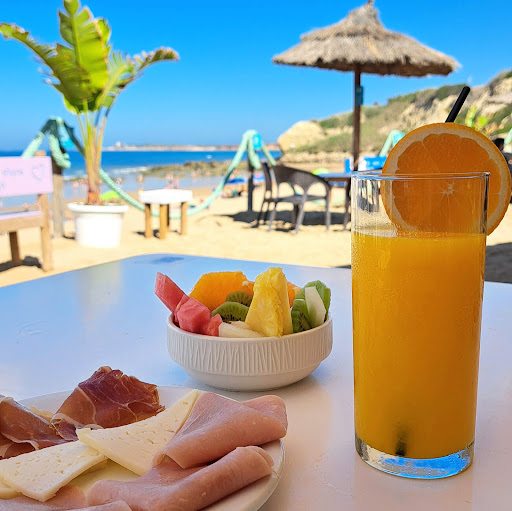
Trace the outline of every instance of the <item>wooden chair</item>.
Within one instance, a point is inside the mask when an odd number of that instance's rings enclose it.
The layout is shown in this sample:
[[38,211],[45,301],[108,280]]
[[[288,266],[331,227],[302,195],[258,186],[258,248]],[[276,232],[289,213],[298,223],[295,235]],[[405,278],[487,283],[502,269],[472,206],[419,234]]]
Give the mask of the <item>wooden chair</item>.
[[[281,203],[290,203],[293,205],[292,216],[292,221],[295,225],[295,233],[298,233],[303,221],[305,212],[304,208],[307,201],[325,200],[325,225],[328,230],[331,222],[330,208],[331,192],[332,186],[323,178],[306,171],[289,167],[282,165],[277,165],[273,167],[269,167],[270,173],[276,186],[276,192],[272,199],[267,199],[273,206],[269,221],[268,230],[271,230],[273,221],[275,220],[277,205]],[[310,187],[321,183],[325,190],[325,194],[321,195],[314,195],[310,193]],[[287,186],[293,193],[285,196],[281,196],[282,185]]]
[[20,265],[22,261],[19,248],[18,231],[22,229],[38,227],[41,231],[42,255],[42,267],[43,271],[53,270],[53,261],[50,232],[50,220],[48,196],[53,190],[51,159],[47,157],[21,158],[6,157],[0,159],[0,198],[30,195],[37,195],[37,209],[28,211],[0,212],[0,232],[8,232],[9,236],[12,261],[14,265]]

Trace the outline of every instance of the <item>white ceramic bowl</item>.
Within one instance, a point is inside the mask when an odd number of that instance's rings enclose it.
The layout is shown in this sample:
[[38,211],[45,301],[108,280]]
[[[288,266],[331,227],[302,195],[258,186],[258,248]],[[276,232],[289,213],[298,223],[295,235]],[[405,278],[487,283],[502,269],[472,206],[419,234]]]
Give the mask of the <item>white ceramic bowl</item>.
[[308,331],[281,337],[235,338],[215,337],[191,333],[180,329],[174,324],[171,314],[167,323],[167,342],[170,358],[181,366],[189,375],[206,384],[216,388],[240,391],[263,391],[282,387],[296,382],[311,374],[330,353],[332,348],[332,322],[330,318],[322,325]]

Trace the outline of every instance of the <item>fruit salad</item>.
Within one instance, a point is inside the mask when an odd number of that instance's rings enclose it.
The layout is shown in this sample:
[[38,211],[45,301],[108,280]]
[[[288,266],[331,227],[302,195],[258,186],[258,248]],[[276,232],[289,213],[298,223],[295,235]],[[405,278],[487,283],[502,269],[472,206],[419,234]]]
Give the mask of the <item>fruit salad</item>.
[[166,275],[157,272],[155,287],[155,293],[173,314],[173,320],[178,327],[186,331],[204,335],[235,338],[253,338],[289,335],[318,327],[327,320],[332,292],[325,284],[318,280],[307,283],[303,288],[288,282],[281,268],[270,267],[251,281],[240,271],[207,273],[202,275],[188,295]]

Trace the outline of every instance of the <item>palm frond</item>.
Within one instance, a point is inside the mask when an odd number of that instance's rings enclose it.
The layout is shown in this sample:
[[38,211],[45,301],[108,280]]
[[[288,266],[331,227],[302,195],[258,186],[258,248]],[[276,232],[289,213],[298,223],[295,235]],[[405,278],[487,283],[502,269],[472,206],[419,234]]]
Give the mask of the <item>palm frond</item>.
[[108,79],[108,71],[107,67],[109,52],[108,40],[110,36],[110,29],[105,21],[101,19],[95,19],[87,6],[80,9],[79,0],[64,0],[64,6],[67,12],[59,11],[60,27],[60,33],[63,39],[69,46],[66,52],[67,58],[72,59],[69,64],[87,70],[89,84],[93,89],[102,90]]
[[132,58],[135,63],[135,71],[137,74],[145,68],[157,62],[170,60],[173,61],[178,61],[179,57],[178,53],[171,48],[167,47],[160,47],[148,53],[146,52],[141,52],[141,54],[133,56]]
[[133,78],[134,65],[130,58],[124,57],[121,52],[115,52],[111,54],[108,66],[109,74],[109,79],[102,92],[98,97],[96,101],[97,108],[103,107],[110,108],[120,92]]
[[49,68],[50,84],[63,94],[70,103],[80,103],[91,98],[91,90],[87,78],[87,72],[81,68],[71,65],[68,55],[58,50],[58,45],[41,44],[34,40],[26,30],[14,24],[0,23],[0,31],[5,39],[13,39],[19,41],[35,53],[39,60]]

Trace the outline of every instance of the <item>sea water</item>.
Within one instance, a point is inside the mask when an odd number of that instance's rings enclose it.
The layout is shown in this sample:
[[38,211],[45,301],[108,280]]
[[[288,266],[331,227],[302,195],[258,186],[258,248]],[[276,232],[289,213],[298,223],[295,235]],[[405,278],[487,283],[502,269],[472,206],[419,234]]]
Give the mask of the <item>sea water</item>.
[[[170,184],[185,188],[214,188],[221,181],[222,176],[199,175],[194,172],[194,166],[190,165],[190,170],[179,170],[180,176],[175,171],[172,184],[165,176],[148,175],[147,173],[152,167],[177,164],[182,165],[187,162],[231,161],[235,157],[236,151],[104,151],[102,155],[102,167],[114,180],[118,180],[124,191],[132,192],[141,188],[148,189],[162,188]],[[86,195],[86,184],[82,181],[77,182],[77,178],[86,178],[85,164],[82,156],[76,151],[69,151],[71,167],[63,171],[64,181],[64,200],[72,199],[83,200]],[[33,203],[36,198],[32,196],[0,198],[0,207],[16,206]],[[20,156],[22,151],[0,151],[0,157],[11,156]],[[280,151],[271,151],[272,156],[276,158],[280,156]],[[247,163],[242,161],[240,168],[243,172],[247,167]],[[108,186],[102,185],[102,192],[108,191]]]

